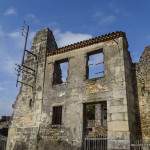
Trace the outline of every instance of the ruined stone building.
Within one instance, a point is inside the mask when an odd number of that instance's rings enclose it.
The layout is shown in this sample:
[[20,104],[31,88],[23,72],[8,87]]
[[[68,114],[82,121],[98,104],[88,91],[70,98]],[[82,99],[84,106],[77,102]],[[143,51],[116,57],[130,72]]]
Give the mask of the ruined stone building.
[[150,140],[150,47],[146,47],[138,63],[133,63],[128,50],[128,44],[125,32],[115,32],[100,36],[63,47],[58,48],[52,32],[48,29],[43,29],[36,34],[33,40],[31,51],[35,56],[35,57],[29,54],[25,56],[25,61],[22,63],[26,70],[22,72],[21,87],[14,105],[14,110],[12,123],[9,132],[7,144],[7,150],[67,150],[66,147],[76,150],[84,147],[84,142],[86,138],[106,138],[107,150],[113,150],[118,149],[125,150],[130,149],[130,144],[136,139],[140,139],[144,141]]

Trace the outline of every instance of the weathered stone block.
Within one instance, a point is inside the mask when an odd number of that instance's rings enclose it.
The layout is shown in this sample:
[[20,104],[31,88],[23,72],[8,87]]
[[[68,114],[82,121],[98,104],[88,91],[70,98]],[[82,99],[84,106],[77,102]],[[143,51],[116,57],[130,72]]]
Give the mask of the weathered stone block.
[[110,121],[112,122],[108,122],[108,130],[113,131],[129,131],[129,129],[128,122],[126,121]]

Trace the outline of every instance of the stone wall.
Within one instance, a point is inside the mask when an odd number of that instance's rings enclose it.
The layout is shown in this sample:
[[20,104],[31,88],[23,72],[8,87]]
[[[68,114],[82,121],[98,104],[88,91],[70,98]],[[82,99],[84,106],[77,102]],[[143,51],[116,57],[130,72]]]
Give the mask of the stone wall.
[[[130,139],[131,137],[130,142],[132,143],[135,139],[140,137],[140,135],[138,135],[138,126],[135,126],[137,123],[136,119],[137,121],[136,110],[137,112],[136,104],[136,100],[137,100],[135,96],[135,93],[134,84],[133,84],[135,79],[135,75],[133,71],[133,65],[131,57],[129,51],[125,50],[124,53],[124,59],[125,69],[126,85],[126,94],[127,98],[128,114],[129,121],[130,135]],[[125,47],[126,49],[127,47],[127,43],[124,43]]]
[[[35,70],[35,78],[31,75],[27,73],[23,73],[22,78],[22,82],[26,83],[34,87],[32,88],[30,87],[23,84],[22,84],[14,105],[14,113],[13,117],[12,124],[9,130],[9,135],[7,143],[7,150],[16,150],[20,148],[17,148],[21,146],[26,148],[23,149],[28,149],[32,150],[36,149],[37,141],[37,137],[39,130],[39,126],[41,119],[41,115],[43,99],[43,89],[45,73],[45,65],[47,53],[50,49],[54,49],[58,47],[57,46],[54,40],[52,33],[49,29],[43,29],[37,33],[33,40],[32,49],[31,47],[31,52],[37,55],[37,59],[29,54],[27,56],[26,54],[24,65],[31,68]],[[33,72],[25,68],[25,69],[31,73],[33,73]]]
[[[82,142],[83,134],[83,104],[86,103],[106,101],[107,103],[107,110],[108,118],[107,122],[108,130],[108,139],[110,139],[108,142],[109,149],[113,149],[118,148],[123,149],[128,149],[129,144],[130,140],[130,135],[128,114],[128,110],[126,90],[126,79],[129,75],[127,73],[127,77],[125,77],[124,52],[127,51],[127,47],[124,47],[123,42],[126,39],[120,38],[117,39],[118,45],[113,41],[104,42],[96,44],[86,47],[72,51],[48,57],[47,61],[45,81],[45,86],[43,104],[43,117],[45,117],[44,123],[51,124],[52,116],[52,106],[63,105],[63,116],[62,118],[63,122],[63,126],[67,135],[63,140],[69,143],[77,146],[81,146]],[[104,77],[94,80],[86,80],[86,59],[87,53],[99,49],[103,49],[104,57],[105,73]],[[69,58],[69,75],[67,84],[55,85],[52,84],[53,78],[53,65],[56,60],[64,59],[65,58]],[[130,109],[132,110],[133,106],[131,105]]]
[[136,64],[136,78],[137,82],[138,96],[139,107],[140,113],[141,125],[142,137],[144,141],[149,141],[150,143],[150,46],[148,47],[146,47],[140,58],[139,63]]
[[[139,107],[142,120],[142,132],[144,138],[148,138],[149,134],[148,132],[149,116],[149,101],[148,103],[149,95],[149,69],[144,68],[149,61],[149,57],[145,56],[145,53],[149,53],[149,51],[144,52],[139,64],[137,66],[137,75],[138,91],[135,95],[135,75],[133,71],[132,61],[129,54],[127,41],[125,37],[118,37],[114,40],[110,40],[93,44],[87,46],[63,53],[47,56],[47,51],[54,51],[58,48],[52,33],[49,29],[44,29],[39,31],[34,38],[32,48],[32,52],[37,55],[37,60],[28,55],[26,56],[25,65],[36,70],[36,80],[32,76],[24,73],[21,80],[33,86],[33,88],[22,85],[16,100],[14,110],[14,114],[12,124],[9,130],[9,135],[7,145],[7,150],[15,150],[19,149],[32,150],[62,150],[66,147],[73,149],[81,148],[84,137],[84,104],[90,103],[107,102],[107,128],[108,148],[109,150],[120,149],[130,149],[129,146],[131,141],[131,137],[135,136],[138,129],[134,125],[138,122],[136,118],[138,102],[139,97],[140,107]],[[105,71],[103,77],[91,80],[86,78],[86,73],[87,53],[100,49],[103,49]],[[66,83],[55,85],[53,83],[54,62],[66,58],[68,58],[69,64],[68,79]],[[55,127],[52,126],[52,111],[54,106],[59,106],[62,105],[62,125]],[[145,69],[148,72],[145,76]]]

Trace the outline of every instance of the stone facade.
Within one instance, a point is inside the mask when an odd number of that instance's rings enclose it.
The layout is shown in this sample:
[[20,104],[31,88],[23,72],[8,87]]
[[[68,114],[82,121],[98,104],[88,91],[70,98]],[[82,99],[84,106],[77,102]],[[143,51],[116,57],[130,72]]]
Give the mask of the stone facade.
[[139,63],[137,63],[135,67],[136,67],[136,74],[137,86],[139,106],[139,111],[141,122],[141,127],[142,137],[144,141],[149,141],[150,143],[150,46],[149,46],[147,47],[146,47],[141,57],[140,58]]
[[[36,70],[36,80],[33,76],[23,73],[22,81],[27,83],[33,86],[33,88],[23,85],[21,86],[20,91],[16,99],[12,124],[9,130],[9,134],[7,144],[7,150],[53,150],[65,150],[66,146],[76,150],[82,148],[82,144],[85,134],[84,135],[85,123],[84,108],[85,104],[106,102],[107,106],[107,128],[108,148],[109,150],[122,149],[130,149],[130,143],[133,137],[137,136],[136,133],[139,132],[139,128],[135,126],[136,123],[141,121],[136,116],[139,111],[142,117],[143,124],[142,125],[142,132],[144,137],[149,138],[149,134],[146,127],[149,123],[146,118],[149,117],[149,106],[147,106],[149,95],[148,80],[149,82],[149,73],[145,76],[141,76],[146,79],[144,89],[144,96],[140,98],[138,104],[137,97],[140,93],[135,94],[136,87],[135,76],[136,73],[133,70],[133,64],[128,49],[128,45],[125,33],[121,32],[113,33],[81,42],[61,48],[58,48],[52,33],[49,29],[43,29],[37,33],[33,40],[32,52],[37,55],[37,61],[28,55],[24,64]],[[105,68],[103,77],[90,80],[86,78],[87,53],[101,49],[104,56],[104,64]],[[54,63],[59,60],[68,58],[69,66],[67,82],[65,83],[54,85],[53,81]],[[53,106],[62,106],[62,125],[53,127],[52,123],[53,111]],[[144,63],[148,63],[148,59],[145,60],[144,54],[137,66],[141,67]],[[139,82],[139,78],[137,75],[137,82],[139,86],[139,90],[143,89],[143,85]],[[138,68],[136,72],[145,72],[145,69],[139,71]],[[147,109],[143,109],[143,104]]]

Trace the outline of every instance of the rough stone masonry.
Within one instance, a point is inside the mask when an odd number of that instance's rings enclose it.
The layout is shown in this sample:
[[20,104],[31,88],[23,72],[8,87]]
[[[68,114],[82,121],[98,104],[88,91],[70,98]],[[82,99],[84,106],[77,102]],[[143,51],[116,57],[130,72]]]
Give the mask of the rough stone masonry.
[[35,70],[36,78],[32,77],[31,73],[24,72],[22,76],[22,82],[26,83],[32,87],[22,84],[14,105],[14,109],[13,118],[9,132],[7,143],[7,150],[66,150],[66,147],[71,150],[76,150],[84,147],[83,143],[85,138],[90,137],[98,138],[96,137],[107,138],[107,150],[114,150],[119,149],[130,150],[130,145],[135,139],[150,140],[150,47],[146,47],[138,63],[133,63],[128,50],[128,43],[125,33],[119,31],[100,36],[63,47],[58,48],[52,32],[48,29],[44,29],[36,33],[34,40],[30,51],[38,57],[36,59],[30,55],[27,55],[24,64],[25,65]]

